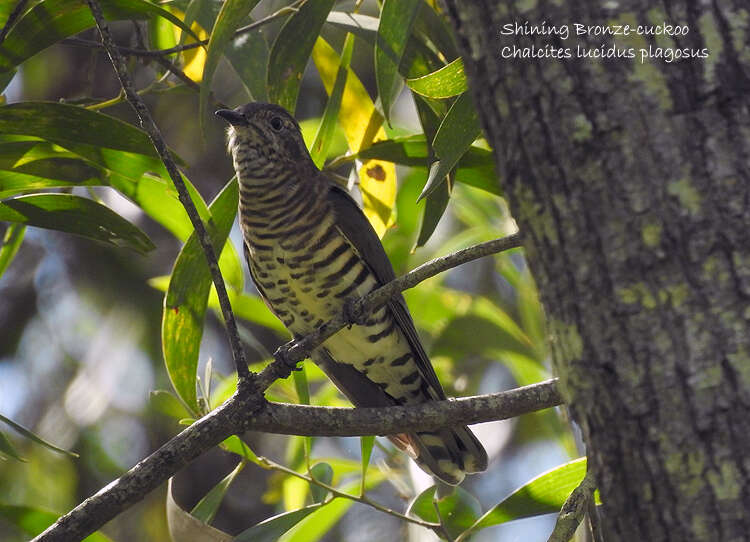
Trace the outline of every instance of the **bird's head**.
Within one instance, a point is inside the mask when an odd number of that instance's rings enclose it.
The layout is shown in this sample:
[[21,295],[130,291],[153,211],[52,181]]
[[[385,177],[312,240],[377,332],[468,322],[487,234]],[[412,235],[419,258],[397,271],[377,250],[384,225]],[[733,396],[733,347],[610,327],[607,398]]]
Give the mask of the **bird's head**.
[[298,165],[311,160],[300,130],[299,124],[285,109],[277,105],[259,102],[254,102],[232,109],[221,109],[215,112],[230,124],[227,131],[228,147],[233,156],[236,165],[245,164],[261,167],[269,163],[282,167],[286,164]]

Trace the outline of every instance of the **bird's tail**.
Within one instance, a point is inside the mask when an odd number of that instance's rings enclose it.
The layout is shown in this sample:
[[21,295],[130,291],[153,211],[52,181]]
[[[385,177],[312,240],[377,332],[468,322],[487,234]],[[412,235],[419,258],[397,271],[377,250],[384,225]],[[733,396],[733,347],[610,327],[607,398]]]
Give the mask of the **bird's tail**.
[[468,427],[464,426],[456,429],[445,429],[434,432],[422,432],[414,434],[404,434],[392,436],[391,440],[400,448],[407,452],[424,471],[451,485],[458,485],[464,478],[466,473],[471,473],[483,471],[487,468],[487,455],[482,445]]

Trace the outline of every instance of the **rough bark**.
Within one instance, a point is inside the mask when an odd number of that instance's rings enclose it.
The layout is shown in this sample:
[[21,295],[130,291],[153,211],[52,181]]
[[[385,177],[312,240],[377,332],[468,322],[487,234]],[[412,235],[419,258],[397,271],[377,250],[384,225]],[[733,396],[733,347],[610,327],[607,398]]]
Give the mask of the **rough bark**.
[[[750,316],[750,53],[750,7],[741,0],[586,1],[457,2],[447,2],[486,135],[493,146],[503,188],[524,236],[525,249],[547,313],[553,362],[575,420],[580,424],[606,509],[607,541],[750,540],[750,349],[748,335]],[[619,47],[709,48],[709,58],[674,61],[629,59],[501,59],[501,46],[561,45],[593,47],[613,40],[573,35],[565,44],[549,36],[500,36],[502,25],[515,22],[541,24],[687,24],[690,33],[677,37],[630,36],[614,38]]]

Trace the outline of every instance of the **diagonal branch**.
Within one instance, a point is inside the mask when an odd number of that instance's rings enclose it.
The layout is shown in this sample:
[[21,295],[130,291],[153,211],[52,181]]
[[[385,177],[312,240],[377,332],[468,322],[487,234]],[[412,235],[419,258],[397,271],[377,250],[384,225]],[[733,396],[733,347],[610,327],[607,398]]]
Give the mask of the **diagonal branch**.
[[168,150],[163,138],[148,109],[138,93],[129,75],[123,58],[114,42],[108,25],[104,18],[98,0],[86,0],[89,6],[106,49],[128,101],[135,111],[140,121],[141,127],[145,130],[166,168],[178,192],[179,198],[189,217],[206,257],[207,263],[215,286],[226,325],[234,361],[240,380],[245,380],[249,374],[245,357],[234,317],[214,249],[207,231],[189,194],[178,169]]

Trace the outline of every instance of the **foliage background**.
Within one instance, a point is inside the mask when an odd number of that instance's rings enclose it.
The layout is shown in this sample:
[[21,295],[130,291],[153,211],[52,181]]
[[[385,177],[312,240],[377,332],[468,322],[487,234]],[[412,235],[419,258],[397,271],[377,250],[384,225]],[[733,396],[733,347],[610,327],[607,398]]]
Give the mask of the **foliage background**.
[[[12,541],[27,537],[5,505],[26,505],[63,513],[113,479],[180,430],[179,419],[189,417],[174,397],[153,390],[172,390],[164,365],[160,335],[163,295],[150,280],[170,273],[182,243],[111,187],[74,187],[67,192],[98,199],[144,230],[158,248],[144,255],[51,230],[28,228],[21,248],[0,281],[0,413],[59,446],[81,454],[77,459],[51,451],[9,431],[10,442],[26,461],[0,460],[1,539]],[[548,378],[541,310],[521,253],[516,251],[469,264],[424,283],[406,295],[418,328],[449,396],[461,396],[502,390]],[[456,182],[445,214],[425,210],[425,201],[415,202],[428,178],[428,168],[399,165],[395,221],[382,239],[398,275],[433,257],[515,231],[502,197]],[[463,487],[476,496],[485,510],[536,475],[580,454],[558,413],[549,411],[476,428],[492,459],[488,473],[472,477]],[[224,143],[223,124],[209,115],[200,122],[198,93],[170,75],[144,97],[169,145],[185,162],[184,172],[208,203],[234,174]],[[7,103],[43,100],[92,105],[117,97],[120,89],[108,59],[101,50],[57,43],[22,63],[2,95]],[[310,502],[306,484],[249,464],[232,485],[213,524],[233,534],[271,515]],[[319,538],[311,527],[291,540],[400,539],[407,528],[400,521],[356,503],[332,526],[322,525]],[[428,483],[418,470],[384,443],[385,449],[375,448],[371,470],[382,473],[384,481],[371,492],[375,499],[400,511]],[[106,526],[104,533],[115,540],[167,540],[163,488]],[[214,449],[175,478],[176,500],[188,509],[238,463],[234,454]],[[217,393],[231,385],[231,357],[220,320],[209,310],[199,356],[201,376],[212,359],[212,387]],[[302,79],[296,114],[311,145],[327,102],[327,93],[312,61]],[[355,479],[361,447],[357,438],[320,438],[312,442],[312,461],[324,460],[333,465],[338,480]],[[207,107],[213,108],[217,102],[236,106],[249,101],[253,78],[243,80],[226,60],[219,61]],[[304,438],[251,434],[246,436],[254,451],[297,469],[304,467]],[[250,360],[259,364],[287,337],[261,318],[240,321]],[[551,530],[551,516],[484,529],[475,540],[540,539]],[[159,19],[138,25],[146,37],[140,38],[132,21],[112,24],[118,44],[138,47],[140,39],[176,40],[172,25]],[[410,90],[399,93],[386,131],[389,137],[423,132]],[[372,45],[359,38],[354,39],[351,65],[372,98],[378,96]],[[313,404],[347,404],[311,363],[305,362]],[[130,58],[129,69],[142,89],[164,74],[161,64]],[[272,387],[269,398],[294,402],[299,398],[291,378]],[[347,151],[342,125],[350,119],[340,115],[328,155],[333,158]],[[272,45],[284,21],[282,17],[251,33]],[[130,107],[119,100],[101,111],[137,125]],[[326,23],[321,34],[339,52],[344,46],[345,32]],[[186,55],[173,59],[199,81],[201,56]],[[250,15],[256,21],[276,11],[283,4],[263,1]],[[440,217],[438,226],[425,245],[412,251],[421,232]],[[364,2],[359,13],[377,17],[380,11],[374,2]],[[186,2],[169,4],[182,17],[189,8]],[[235,223],[229,239],[240,249],[240,235]],[[333,10],[351,12],[354,3],[340,2]],[[426,531],[410,529],[412,539],[428,539]],[[99,40],[95,30],[86,30],[78,38]],[[247,276],[246,291],[255,295]]]

